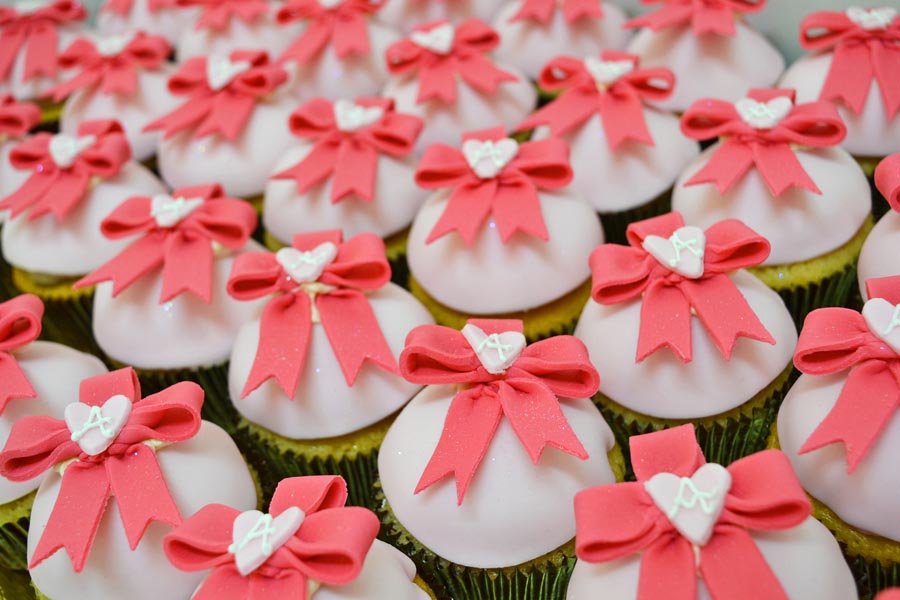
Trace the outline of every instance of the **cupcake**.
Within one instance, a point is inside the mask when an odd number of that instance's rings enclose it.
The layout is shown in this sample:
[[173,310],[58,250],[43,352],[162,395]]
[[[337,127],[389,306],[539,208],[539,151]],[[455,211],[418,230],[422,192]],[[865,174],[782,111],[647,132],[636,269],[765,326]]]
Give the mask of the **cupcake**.
[[[87,16],[87,10],[76,0],[17,0],[0,7],[0,94],[9,94],[20,100],[39,99],[58,83],[62,73],[58,65],[58,53],[74,40]],[[44,101],[42,105],[42,122],[55,122],[58,118],[60,106]]]
[[29,572],[40,597],[55,600],[94,598],[127,598],[131,599],[188,598],[201,581],[202,573],[181,573],[167,562],[163,549],[163,536],[205,505],[218,502],[248,510],[257,506],[253,481],[235,445],[221,429],[200,419],[203,391],[196,385],[186,381],[142,399],[137,377],[130,368],[83,380],[78,397],[72,391],[62,419],[46,416],[29,416],[16,422],[0,455],[0,474],[14,481],[25,481],[43,475],[32,512],[28,543]]
[[592,249],[603,242],[603,230],[591,206],[566,186],[572,178],[566,143],[556,138],[519,144],[498,129],[466,134],[461,150],[439,144],[429,148],[418,167],[416,182],[425,189],[437,190],[422,206],[411,227],[408,243],[411,291],[428,307],[439,323],[460,329],[470,316],[499,316],[525,320],[525,336],[532,340],[571,330],[589,294],[590,276],[587,259]]
[[405,260],[406,240],[409,226],[427,194],[415,184],[415,160],[411,154],[423,125],[420,118],[395,112],[392,100],[376,98],[330,101],[320,98],[304,103],[290,117],[291,132],[304,141],[284,155],[266,186],[262,216],[267,245],[274,251],[291,244],[294,234],[340,228],[348,238],[364,232],[374,233],[385,240],[387,257],[391,261],[394,278],[397,282],[408,275]]
[[45,331],[46,338],[94,353],[99,353],[91,334],[92,289],[74,291],[71,286],[80,277],[98,267],[125,247],[125,242],[108,240],[96,234],[104,217],[126,197],[138,194],[155,194],[164,193],[164,186],[150,171],[130,159],[130,149],[121,126],[116,121],[86,121],[79,126],[77,135],[38,133],[15,147],[10,153],[10,163],[14,168],[30,173],[24,183],[0,200],[0,210],[9,210],[2,232],[2,249],[5,260],[12,267],[10,296],[21,292],[37,294],[45,303]]
[[682,118],[682,131],[693,139],[721,138],[690,164],[674,186],[671,209],[682,214],[686,222],[703,228],[727,218],[739,219],[772,243],[768,258],[752,273],[781,294],[799,326],[809,311],[820,306],[844,304],[856,282],[855,265],[863,242],[872,226],[870,190],[864,172],[847,152],[837,147],[844,137],[846,130],[834,106],[824,101],[795,105],[792,90],[756,90],[734,103],[709,99],[697,102]]
[[897,331],[900,296],[900,277],[869,280],[868,299],[860,313],[846,308],[823,308],[810,313],[804,325],[793,361],[802,374],[785,399],[777,420],[777,438],[813,503],[813,514],[831,530],[842,546],[859,584],[861,597],[869,597],[879,589],[900,584],[900,481],[896,464],[896,448],[900,441],[900,417],[895,413],[900,401],[900,344]]
[[455,0],[448,2],[444,1],[408,0],[384,0],[384,7],[377,15],[377,19],[404,33],[412,31],[415,27],[428,22],[445,19],[453,23],[459,23],[471,17],[475,17],[483,21],[490,21],[497,13],[506,0]]
[[[21,295],[0,304],[0,443],[5,443],[16,421],[34,415],[48,415],[61,418],[81,380],[103,374],[106,370],[99,359],[56,343],[36,341],[41,332],[42,303],[36,296]],[[0,569],[27,570],[26,550],[29,516],[36,491],[40,483],[39,477],[17,482],[0,477]],[[0,591],[7,591],[5,586],[0,581]]]
[[516,70],[496,65],[487,54],[500,45],[500,37],[488,25],[475,19],[469,19],[456,26],[447,21],[438,21],[419,26],[406,38],[391,46],[385,56],[389,70],[394,76],[384,89],[383,95],[393,99],[399,112],[413,114],[423,119],[425,126],[417,147],[418,153],[435,143],[453,144],[461,133],[501,125],[509,131],[532,111],[536,103],[536,92],[524,75]]
[[4,197],[23,184],[28,178],[28,174],[13,167],[10,161],[10,153],[22,140],[28,132],[40,123],[41,113],[39,107],[32,103],[16,101],[12,95],[0,95],[0,197]]
[[879,220],[863,244],[859,257],[858,268],[859,291],[863,300],[867,299],[865,282],[869,279],[900,275],[900,267],[895,259],[900,251],[900,154],[896,154],[883,159],[875,171],[875,183],[880,192],[887,200],[892,209]]
[[678,86],[672,95],[656,104],[661,108],[678,112],[684,111],[701,98],[712,97],[735,101],[745,96],[749,89],[769,87],[777,81],[785,66],[784,60],[776,48],[759,33],[744,22],[743,15],[760,11],[765,7],[766,0],[742,0],[723,2],[691,2],[683,0],[641,0],[646,4],[662,4],[657,10],[626,22],[626,28],[641,28],[627,47],[627,52],[638,55],[644,67],[666,67],[674,72]]
[[162,177],[171,188],[177,188],[202,185],[210,181],[217,181],[228,195],[248,199],[258,198],[263,192],[267,178],[291,144],[292,138],[286,125],[294,104],[284,87],[288,77],[284,69],[271,63],[266,52],[236,51],[227,56],[198,57],[187,60],[169,81],[168,88],[173,95],[185,97],[185,101],[176,109],[146,126],[147,131],[163,130],[164,135],[157,152],[157,163]]
[[[157,391],[177,381],[191,380],[205,389],[204,417],[232,432],[236,417],[227,394],[227,363],[238,329],[261,310],[261,303],[239,303],[230,298],[224,289],[232,266],[238,254],[259,248],[249,240],[257,222],[253,209],[243,201],[226,197],[219,185],[177,189],[174,193],[132,197],[118,205],[101,223],[100,230],[105,237],[128,244],[120,253],[74,284],[76,289],[96,289],[94,296],[93,331],[98,345],[113,363],[135,367],[146,389]],[[137,332],[142,343],[133,343]]]
[[265,490],[271,491],[282,478],[299,475],[339,474],[350,483],[351,504],[373,507],[372,491],[379,447],[393,416],[420,388],[400,377],[396,361],[408,333],[417,326],[433,322],[428,313],[409,293],[389,282],[390,272],[381,239],[372,233],[361,234],[343,241],[339,229],[296,235],[292,245],[273,253],[247,253],[236,260],[228,288],[236,300],[269,300],[260,317],[246,322],[238,333],[231,356],[229,383],[232,401],[241,417],[238,434],[252,461],[258,465]]
[[348,496],[346,483],[339,476],[317,476],[285,479],[279,483],[267,513],[254,510],[244,512],[221,504],[207,505],[166,536],[163,547],[171,563],[185,572],[210,571],[191,598],[195,600],[243,600],[251,598],[349,600],[429,600],[429,595],[415,576],[415,566],[397,550],[375,538],[379,529],[378,517],[366,509],[344,506]]
[[580,317],[574,334],[584,342],[600,372],[601,384],[596,400],[624,448],[630,436],[693,422],[696,426],[701,447],[709,458],[724,465],[765,447],[769,429],[788,386],[797,334],[790,315],[780,297],[744,269],[761,263],[769,253],[769,242],[739,221],[726,219],[705,229],[686,225],[680,214],[672,213],[629,225],[628,234],[629,246],[609,244],[598,247],[589,257],[593,276],[592,298]]
[[566,600],[587,600],[600,597],[611,600],[645,600],[709,598],[715,600],[785,599],[798,600],[854,600],[858,597],[851,575],[832,536],[810,514],[810,505],[784,453],[771,450],[749,456],[726,467],[707,462],[695,440],[691,424],[630,439],[637,481],[587,489],[575,496],[577,562],[566,595]]
[[142,31],[148,34],[162,36],[171,44],[176,44],[182,33],[188,29],[196,18],[196,10],[181,8],[176,0],[107,0],[96,15],[96,25],[98,32],[104,35],[124,34]]
[[896,116],[900,108],[900,88],[897,83],[900,73],[900,17],[896,8],[889,7],[866,9],[854,7],[841,12],[815,12],[807,16],[801,24],[800,43],[813,53],[796,61],[784,75],[780,83],[782,87],[796,89],[798,101],[805,102],[821,99],[834,102],[847,127],[847,136],[841,145],[859,160],[870,175],[881,157],[900,151],[900,119]]
[[275,57],[285,50],[302,30],[297,25],[285,26],[276,20],[276,14],[282,3],[268,0],[176,0],[178,7],[196,8],[199,12],[194,21],[194,26],[183,30],[177,44],[177,56],[180,63],[196,57],[214,55],[227,56],[236,50],[252,50],[263,51]]
[[622,476],[624,464],[609,428],[589,399],[598,387],[598,378],[583,344],[571,336],[559,336],[527,346],[520,320],[471,320],[461,331],[439,326],[425,326],[412,330],[400,359],[400,371],[410,382],[429,385],[403,409],[384,440],[379,465],[385,539],[411,557],[438,597],[533,600],[561,598],[574,562],[575,521],[569,503],[585,487],[612,483]]
[[[498,61],[516,68],[532,80],[538,80],[548,57],[563,55],[572,55],[580,57],[597,55],[602,50],[618,50],[624,48],[632,35],[622,27],[628,17],[623,10],[610,2],[596,0],[510,0],[503,6],[493,21],[493,26],[502,40],[495,52]],[[545,88],[538,82],[539,86],[549,93],[553,91]]]
[[279,61],[293,72],[293,91],[297,98],[306,101],[320,96],[332,100],[376,95],[388,80],[389,74],[383,59],[386,50],[399,38],[399,34],[383,24],[375,22],[372,17],[384,5],[384,0],[287,0],[278,11],[278,22],[284,26],[302,27],[302,33],[296,35],[290,45],[280,56]]
[[68,98],[63,107],[60,119],[60,132],[75,136],[81,123],[113,115],[122,126],[136,161],[146,162],[155,155],[161,134],[143,132],[143,127],[149,122],[174,109],[178,102],[167,90],[167,81],[174,70],[166,61],[172,49],[165,38],[139,32],[92,38],[86,37],[77,39],[60,57],[60,64],[71,71],[66,72],[71,77],[50,91],[56,102]]
[[562,56],[550,61],[541,72],[538,84],[544,89],[562,94],[518,125],[521,131],[537,127],[533,140],[557,135],[568,143],[574,174],[572,188],[591,203],[600,216],[608,242],[626,243],[625,230],[629,223],[668,212],[672,184],[683,170],[699,153],[698,145],[683,136],[676,115],[645,105],[644,101],[660,100],[671,94],[676,82],[670,70],[662,68],[640,69],[637,56],[605,50],[599,57],[578,58]]

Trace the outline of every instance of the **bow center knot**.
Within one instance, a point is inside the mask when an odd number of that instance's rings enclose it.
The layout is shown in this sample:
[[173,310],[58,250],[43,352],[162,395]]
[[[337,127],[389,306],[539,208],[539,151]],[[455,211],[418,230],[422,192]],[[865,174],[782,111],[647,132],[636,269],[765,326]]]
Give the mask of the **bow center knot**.
[[66,169],[72,166],[75,162],[80,154],[96,143],[97,137],[90,135],[80,137],[67,135],[61,133],[53,136],[49,143],[49,152],[54,163],[61,169]]
[[410,39],[415,45],[428,50],[436,54],[444,56],[448,55],[452,52],[455,36],[455,29],[453,25],[448,22],[427,31],[415,31],[410,35]]
[[470,323],[462,329],[462,334],[475,352],[484,369],[494,375],[502,375],[516,361],[526,345],[526,338],[521,332],[511,331],[487,334],[484,330]]
[[112,445],[116,438],[127,423],[131,414],[132,406],[131,400],[126,396],[119,394],[111,397],[101,406],[92,406],[78,402],[70,404],[65,408],[64,415],[65,422],[71,434],[70,439],[78,444],[82,451],[89,456],[96,456],[102,454]]
[[498,141],[488,140],[467,140],[462,147],[463,154],[472,171],[481,179],[493,179],[517,156],[519,149],[519,143],[509,137]]
[[330,242],[325,242],[308,251],[302,251],[289,247],[280,249],[276,254],[276,260],[291,280],[299,285],[317,281],[322,274],[325,268],[335,260],[337,255],[337,246]]
[[895,353],[900,354],[900,305],[894,305],[882,298],[874,298],[867,301],[863,307],[862,314],[867,325],[873,334],[888,345]]
[[134,33],[122,33],[122,34],[103,36],[96,39],[95,46],[99,54],[104,57],[112,57],[121,54],[133,39]]
[[760,102],[750,98],[743,98],[737,101],[734,106],[740,117],[746,124],[756,129],[772,129],[782,121],[793,110],[793,101],[789,98],[783,96],[771,99],[767,102]]
[[620,60],[606,61],[593,57],[587,57],[583,63],[586,69],[593,79],[599,91],[603,91],[622,77],[630,73],[634,70],[634,62],[627,60]]
[[731,487],[732,481],[730,473],[720,465],[709,463],[699,468],[691,477],[683,477],[670,473],[658,473],[644,483],[644,487],[656,506],[660,509],[676,530],[695,546],[704,546],[710,539],[724,507],[726,497]]
[[382,118],[385,112],[383,108],[377,106],[367,107],[356,104],[348,100],[342,99],[334,102],[334,117],[338,130],[345,132],[353,132],[374,124]]
[[642,247],[661,264],[670,270],[684,277],[692,279],[699,279],[704,273],[704,263],[706,236],[702,229],[692,226],[678,228],[669,238],[649,234],[642,243]]
[[214,91],[219,91],[233,81],[235,77],[250,69],[252,65],[249,61],[231,61],[229,58],[220,56],[210,56],[207,61],[206,66],[206,72],[207,82],[210,88]]
[[256,510],[251,510],[240,514],[233,523],[233,542],[228,548],[228,552],[234,555],[236,568],[245,577],[263,565],[273,553],[286,544],[291,537],[298,531],[305,519],[305,511],[293,505],[276,517]]
[[856,7],[849,7],[845,13],[848,19],[861,28],[867,31],[878,30],[886,30],[897,16],[897,10],[891,7],[886,7],[867,9]]
[[168,228],[173,227],[205,203],[203,198],[196,198],[174,197],[164,194],[154,196],[151,200],[151,216],[156,222],[159,227]]

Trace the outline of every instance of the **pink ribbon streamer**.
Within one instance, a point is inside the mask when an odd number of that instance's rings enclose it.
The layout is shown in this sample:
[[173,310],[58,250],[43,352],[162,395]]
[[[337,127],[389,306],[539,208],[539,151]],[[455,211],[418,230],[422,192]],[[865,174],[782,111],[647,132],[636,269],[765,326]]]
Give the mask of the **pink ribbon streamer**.
[[11,6],[0,6],[0,79],[5,81],[10,78],[15,61],[21,50],[26,50],[23,81],[28,81],[40,74],[51,78],[57,74],[58,27],[62,25],[82,21],[87,18],[87,12],[81,4],[74,0],[58,0],[31,13],[21,13]]
[[281,56],[279,62],[295,61],[300,64],[305,64],[315,59],[329,43],[333,45],[336,56],[341,59],[357,54],[366,56],[371,52],[367,19],[382,8],[386,0],[343,0],[333,7],[327,8],[323,6],[316,0],[289,0],[277,12],[277,21],[282,24],[306,20],[308,24],[305,30]]
[[566,22],[571,24],[583,19],[601,19],[604,14],[599,0],[549,0],[523,0],[521,7],[508,21],[513,22],[525,20],[532,20],[539,23],[545,24],[550,22],[555,11],[559,9],[563,11]]
[[16,138],[22,137],[39,123],[41,118],[41,112],[39,107],[32,103],[16,101],[13,95],[0,95],[0,135]]
[[698,36],[709,33],[730,36],[736,35],[735,21],[736,16],[758,12],[764,8],[767,0],[642,0],[642,3],[649,5],[658,4],[662,5],[658,10],[630,20],[623,27],[630,28],[648,27],[655,32],[666,28],[690,24],[694,34]]
[[36,392],[11,352],[36,340],[41,332],[41,321],[44,311],[43,302],[36,296],[25,293],[0,304],[0,415],[4,412],[9,402],[15,399],[31,399],[37,396]]

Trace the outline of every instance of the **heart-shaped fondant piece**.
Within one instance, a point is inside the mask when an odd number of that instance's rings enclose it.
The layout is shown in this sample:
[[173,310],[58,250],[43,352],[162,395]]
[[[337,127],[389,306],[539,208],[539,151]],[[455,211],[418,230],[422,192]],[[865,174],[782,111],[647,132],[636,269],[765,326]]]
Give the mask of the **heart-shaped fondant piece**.
[[71,434],[71,440],[79,444],[82,451],[91,456],[96,456],[106,451],[127,423],[132,409],[132,401],[124,395],[113,395],[101,406],[92,406],[78,402],[70,404],[64,409],[64,420]]
[[384,109],[377,106],[367,107],[356,104],[348,100],[339,100],[334,103],[334,115],[337,127],[340,131],[351,132],[369,126],[379,121],[384,116]]
[[794,105],[790,98],[782,96],[763,102],[759,102],[751,98],[745,98],[738,100],[735,104],[735,108],[743,121],[755,129],[771,129],[784,119],[791,111]]
[[480,179],[492,179],[498,175],[508,163],[514,159],[518,153],[518,144],[514,139],[507,138],[497,141],[466,140],[462,147],[462,151],[470,167]]
[[325,267],[334,261],[337,255],[337,246],[330,242],[325,242],[310,251],[301,251],[291,247],[283,248],[276,253],[276,259],[291,279],[298,283],[315,282],[321,275]]
[[704,272],[705,234],[702,229],[692,226],[686,226],[678,229],[668,238],[652,235],[646,236],[641,247],[666,267],[683,276],[692,279],[696,279],[702,276]]
[[862,314],[869,328],[873,334],[891,347],[896,353],[900,354],[900,305],[894,305],[882,298],[874,298],[867,301],[863,307]]
[[207,82],[210,88],[215,91],[220,90],[228,85],[235,77],[251,68],[251,63],[247,61],[237,61],[233,62],[226,57],[210,56],[207,60],[206,68]]
[[305,518],[305,513],[298,507],[290,507],[276,517],[254,510],[243,512],[233,522],[233,542],[228,549],[234,556],[237,570],[245,577],[265,563],[271,555],[285,544],[300,528]]
[[151,215],[159,226],[167,228],[172,227],[205,203],[203,198],[188,198],[180,197],[174,198],[165,194],[161,194],[153,197],[151,201]]
[[594,57],[589,57],[584,60],[585,67],[599,87],[603,88],[613,83],[623,76],[634,70],[634,63],[628,60],[614,61],[604,61]]
[[729,472],[721,465],[709,463],[701,467],[690,477],[680,477],[671,473],[659,473],[644,483],[645,489],[659,509],[664,513],[676,529],[686,538],[697,546],[704,546],[710,538],[724,506],[725,499],[730,489],[732,480]]
[[491,374],[503,374],[516,361],[526,345],[526,338],[521,332],[511,331],[487,335],[481,328],[468,323],[461,331],[463,335],[475,352],[484,368]]
[[96,49],[101,56],[108,57],[115,56],[121,53],[133,39],[133,33],[122,33],[122,34],[99,37],[96,41]]
[[96,137],[91,135],[80,137],[72,136],[65,134],[57,134],[52,137],[49,143],[49,151],[54,162],[57,166],[64,169],[71,167],[82,152],[93,145],[96,141]]
[[446,55],[450,53],[453,47],[455,36],[455,30],[453,24],[446,23],[427,31],[414,31],[410,36],[411,41],[418,46],[425,48],[437,54]]
[[866,30],[886,29],[892,22],[896,18],[898,13],[896,9],[891,7],[884,7],[868,9],[857,7],[851,7],[846,10],[846,16],[857,25]]

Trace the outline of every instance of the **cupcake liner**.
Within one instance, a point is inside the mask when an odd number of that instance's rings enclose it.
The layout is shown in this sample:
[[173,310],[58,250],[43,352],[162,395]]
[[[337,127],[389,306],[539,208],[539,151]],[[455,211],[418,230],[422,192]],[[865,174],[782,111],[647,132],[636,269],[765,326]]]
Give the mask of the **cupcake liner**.
[[255,240],[265,245],[266,234],[262,222],[262,216],[264,200],[264,194],[259,194],[245,199],[254,209],[258,218],[256,228],[251,237]]
[[423,580],[417,575],[413,581],[415,585],[416,585],[426,593],[431,600],[437,600],[437,597],[425,581]]
[[54,279],[45,283],[39,280],[34,274],[12,267],[11,272],[11,280],[15,295],[25,293],[34,294],[44,302],[44,312],[42,332],[42,339],[58,342],[102,358],[104,354],[94,340],[92,327],[94,286],[74,291],[72,287],[77,278]]
[[[628,450],[628,439],[633,436],[675,427],[688,423],[694,423],[698,442],[707,461],[725,466],[738,459],[762,450],[767,446],[772,425],[793,377],[793,366],[791,363],[779,376],[747,402],[731,410],[712,416],[695,419],[667,419],[657,418],[632,411],[599,393],[593,399],[600,409],[615,435],[618,445]],[[628,478],[633,478],[633,473],[629,465]]]
[[35,597],[35,590],[32,585],[29,573],[26,571],[11,571],[0,568],[0,600],[33,600]]
[[671,210],[671,187],[655,198],[646,203],[630,209],[614,212],[600,212],[599,214],[604,233],[606,243],[628,244],[626,233],[628,225],[635,222],[644,220],[667,213]]
[[234,438],[250,463],[257,471],[266,497],[270,497],[280,480],[291,477],[315,475],[340,475],[346,480],[349,492],[348,504],[374,509],[375,505],[372,492],[377,473],[378,449],[396,415],[392,415],[368,427],[342,436],[311,440],[295,440],[284,437],[243,419],[238,424]]
[[798,328],[802,328],[806,315],[814,309],[830,306],[845,306],[857,285],[856,267],[861,248],[873,225],[873,219],[869,217],[854,237],[840,248],[822,256],[806,261],[796,263],[758,267],[747,269],[769,287],[779,293],[791,313]]
[[[493,600],[561,600],[565,598],[569,580],[576,561],[573,540],[542,556],[522,564],[504,568],[482,569],[462,566],[451,562],[437,555],[425,547],[405,529],[395,517],[378,482],[375,486],[376,510],[382,522],[382,538],[406,554],[416,563],[420,577],[428,583],[438,598]],[[624,474],[624,459],[619,447],[615,445],[609,454],[610,462],[619,482]]]
[[50,99],[44,98],[35,101],[41,112],[41,118],[39,124],[35,129],[38,131],[44,131],[53,133],[57,133],[59,129],[59,122],[65,101],[55,102]]
[[409,278],[409,290],[430,312],[438,324],[461,330],[469,318],[512,319],[521,319],[524,324],[524,335],[528,341],[532,342],[557,335],[564,335],[572,333],[584,307],[590,297],[591,287],[590,279],[560,298],[549,303],[529,310],[502,314],[478,315],[462,313],[440,303],[429,295],[421,286],[412,274]]
[[18,499],[0,506],[0,570],[27,570],[27,543],[28,529],[31,511],[36,491],[34,491]]

